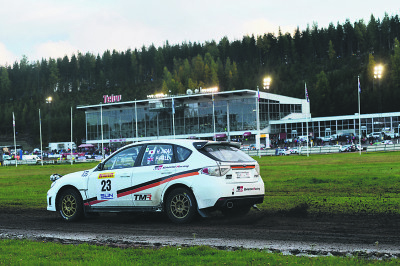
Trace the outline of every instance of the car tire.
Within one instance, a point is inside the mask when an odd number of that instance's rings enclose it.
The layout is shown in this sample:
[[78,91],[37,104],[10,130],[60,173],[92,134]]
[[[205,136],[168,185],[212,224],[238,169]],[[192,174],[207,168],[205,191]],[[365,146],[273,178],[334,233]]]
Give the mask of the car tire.
[[170,220],[175,223],[181,224],[190,222],[194,217],[196,213],[197,204],[193,195],[188,189],[184,188],[178,188],[173,190],[169,193],[167,197],[165,206],[167,215]]
[[61,193],[58,202],[58,209],[59,213],[63,220],[71,222],[80,220],[83,216],[84,212],[83,208],[83,204],[81,196],[78,191],[77,191],[73,189],[68,189],[62,192]]
[[233,218],[236,217],[241,217],[247,215],[251,208],[251,206],[243,206],[241,207],[225,208],[221,209],[221,212],[224,216]]

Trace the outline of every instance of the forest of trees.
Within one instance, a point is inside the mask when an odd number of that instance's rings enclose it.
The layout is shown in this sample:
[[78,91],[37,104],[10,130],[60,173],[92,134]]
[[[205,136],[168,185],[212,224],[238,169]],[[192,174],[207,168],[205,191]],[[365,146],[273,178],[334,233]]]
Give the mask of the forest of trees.
[[[70,139],[70,107],[74,107],[74,135],[78,143],[85,138],[85,121],[84,112],[75,109],[77,105],[99,104],[103,95],[123,94],[123,101],[143,99],[149,94],[161,92],[176,94],[184,94],[187,89],[216,86],[222,91],[263,88],[263,77],[270,76],[272,81],[269,91],[273,93],[300,98],[304,98],[304,85],[306,81],[311,104],[312,117],[351,114],[358,112],[357,97],[357,80],[359,76],[362,89],[361,100],[361,113],[370,113],[399,111],[400,91],[400,21],[398,15],[389,17],[386,13],[382,19],[376,19],[372,14],[368,22],[361,20],[352,23],[348,20],[343,24],[331,24],[326,28],[319,28],[316,23],[302,31],[297,28],[293,34],[280,32],[276,35],[269,33],[258,36],[245,36],[240,40],[230,40],[225,37],[218,41],[211,41],[203,43],[186,43],[170,45],[167,40],[162,47],[151,46],[133,50],[119,51],[106,51],[102,54],[78,53],[69,57],[44,59],[32,63],[25,57],[11,66],[0,66],[0,135],[13,135],[12,112],[15,112],[16,128],[19,134],[29,135],[35,143],[39,143],[39,119],[38,110],[41,109],[42,128],[51,128],[52,141],[65,141]],[[374,79],[374,67],[379,63],[384,67],[382,79]],[[47,96],[52,96],[53,100],[51,104],[45,104]],[[44,142],[49,139],[43,131]]]

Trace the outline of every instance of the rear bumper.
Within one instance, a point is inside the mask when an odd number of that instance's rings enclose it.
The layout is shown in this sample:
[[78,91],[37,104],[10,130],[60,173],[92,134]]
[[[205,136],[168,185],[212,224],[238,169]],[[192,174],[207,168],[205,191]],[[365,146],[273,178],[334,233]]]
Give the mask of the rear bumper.
[[231,197],[225,197],[219,198],[215,204],[212,208],[215,209],[222,209],[227,207],[227,205],[232,205],[236,207],[240,207],[253,206],[251,205],[262,203],[264,199],[264,195],[262,194],[260,195],[243,196]]

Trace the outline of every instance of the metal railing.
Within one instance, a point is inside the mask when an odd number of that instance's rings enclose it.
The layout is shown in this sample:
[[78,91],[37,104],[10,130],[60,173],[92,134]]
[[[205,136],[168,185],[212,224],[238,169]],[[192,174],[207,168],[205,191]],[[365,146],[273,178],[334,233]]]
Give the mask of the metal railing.
[[[400,144],[382,144],[378,145],[363,146],[363,152],[383,152],[396,151],[400,151]],[[329,147],[322,146],[317,147],[310,147],[308,150],[309,154],[319,154],[336,153],[340,152],[340,147],[336,146],[327,146]],[[276,152],[276,149],[266,149],[264,150],[244,150],[242,151],[251,156],[274,156]],[[303,146],[298,148],[298,153],[294,153],[290,155],[307,155],[307,148]]]

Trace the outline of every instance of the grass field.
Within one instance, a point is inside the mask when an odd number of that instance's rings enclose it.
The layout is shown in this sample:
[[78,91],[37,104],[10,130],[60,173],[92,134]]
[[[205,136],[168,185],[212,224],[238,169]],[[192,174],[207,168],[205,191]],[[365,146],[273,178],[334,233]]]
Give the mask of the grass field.
[[[400,151],[389,153],[371,153],[359,155],[358,153],[299,156],[271,157],[255,158],[259,161],[266,190],[264,203],[259,206],[262,210],[273,212],[286,212],[297,210],[301,212],[329,214],[400,214],[400,208]],[[71,264],[131,264],[181,264],[190,265],[223,264],[233,265],[266,264],[276,265],[283,264],[332,265],[398,264],[400,260],[384,261],[370,260],[366,261],[361,258],[341,258],[323,257],[315,258],[286,256],[253,250],[223,251],[205,247],[183,248],[172,247],[157,249],[123,249],[85,245],[76,246],[72,245],[63,246],[55,243],[41,243],[22,240],[0,240],[0,264]],[[91,168],[97,164],[89,164],[4,167],[0,168],[0,207],[16,209],[46,209],[46,193],[51,183],[49,176],[54,173],[64,174]]]
[[268,157],[260,158],[261,173],[265,183],[266,195],[264,203],[261,208],[271,210],[286,210],[301,206],[306,207],[310,213],[333,213],[356,214],[360,213],[377,214],[400,214],[400,208],[400,165],[400,152],[390,153],[363,153],[361,156],[357,153],[336,154],[304,156]]

